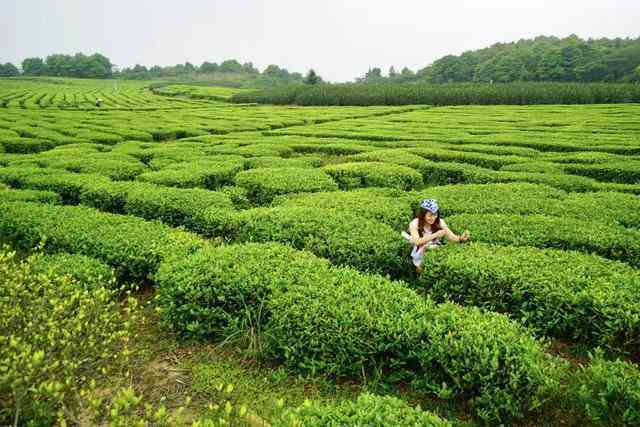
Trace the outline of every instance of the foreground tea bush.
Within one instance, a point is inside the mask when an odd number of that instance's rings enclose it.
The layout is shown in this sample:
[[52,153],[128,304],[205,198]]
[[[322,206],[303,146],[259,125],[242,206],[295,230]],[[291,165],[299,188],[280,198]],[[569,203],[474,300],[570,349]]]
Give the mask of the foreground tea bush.
[[394,188],[402,190],[408,190],[419,187],[423,185],[422,177],[420,173],[413,169],[405,166],[379,162],[356,162],[327,166],[322,169],[333,178],[343,190],[364,187],[385,187]]
[[640,286],[640,274],[628,265],[593,256],[570,251],[546,250],[524,247],[503,247],[474,243],[466,246],[449,247],[428,254],[425,270],[418,279],[418,288],[429,290],[430,295],[439,301],[449,300],[463,304],[477,306],[493,311],[509,313],[545,335],[582,343],[593,347],[602,345],[615,352],[632,352],[640,346],[640,298],[637,291]]
[[599,426],[635,426],[640,425],[640,370],[633,364],[619,360],[613,361],[604,360],[599,354],[591,359],[589,365],[580,367],[571,382],[570,398],[578,411],[590,422]]
[[67,275],[88,289],[94,289],[105,284],[112,285],[116,285],[116,280],[115,271],[107,265],[95,259],[82,255],[64,253],[43,255],[34,260],[33,267],[33,272],[51,273],[59,275]]
[[305,168],[260,168],[239,172],[235,178],[236,185],[247,189],[249,197],[254,200],[259,204],[269,203],[274,197],[282,194],[302,192],[310,192],[333,191],[339,189],[331,177],[321,170]]
[[119,279],[124,282],[145,280],[155,272],[161,260],[174,256],[182,256],[206,246],[204,241],[195,235],[177,230],[156,222],[147,222],[138,218],[104,213],[82,206],[57,206],[23,202],[0,203],[0,237],[20,249],[29,250],[44,240],[44,250],[52,252],[66,252],[84,255],[98,259],[114,268]]
[[[110,375],[118,375],[128,360],[127,343],[130,337],[130,323],[125,323],[105,276],[103,286],[91,286],[91,290],[85,289],[86,284],[54,269],[41,269],[42,262],[37,255],[22,261],[15,260],[14,254],[3,248],[0,252],[0,359],[0,423],[4,425],[50,425],[65,419],[68,414],[78,411],[78,397],[90,388],[89,379],[97,379]],[[134,306],[136,300],[129,300],[130,308]],[[129,320],[135,322],[135,316]]]
[[205,211],[197,220],[198,231],[208,235],[219,236],[233,242],[278,242],[287,244],[297,249],[305,249],[336,264],[352,266],[362,271],[387,274],[393,277],[403,277],[408,271],[406,241],[400,238],[397,231],[386,225],[337,209],[319,209],[311,207],[276,207],[274,208],[257,208],[235,213],[227,210],[213,209]]
[[418,295],[404,284],[373,275],[365,275],[349,268],[330,267],[325,261],[281,245],[271,244],[248,244],[208,249],[182,259],[163,263],[156,277],[159,291],[157,298],[163,321],[183,336],[220,339],[228,336],[249,335],[263,355],[303,374],[321,374],[344,378],[385,372],[385,381],[410,381],[418,390],[446,397],[460,397],[469,401],[478,415],[486,421],[507,421],[521,416],[535,409],[557,385],[558,374],[554,363],[543,351],[543,346],[522,327],[502,315],[492,314],[448,304],[438,306]]
[[399,426],[432,427],[443,427],[450,426],[450,423],[429,412],[423,411],[418,407],[412,407],[402,400],[389,396],[377,396],[366,393],[359,396],[356,401],[348,401],[337,404],[324,404],[307,401],[298,408],[287,410],[273,425],[277,427],[297,427],[301,426],[318,427],[338,425],[347,427],[366,426],[376,427]]

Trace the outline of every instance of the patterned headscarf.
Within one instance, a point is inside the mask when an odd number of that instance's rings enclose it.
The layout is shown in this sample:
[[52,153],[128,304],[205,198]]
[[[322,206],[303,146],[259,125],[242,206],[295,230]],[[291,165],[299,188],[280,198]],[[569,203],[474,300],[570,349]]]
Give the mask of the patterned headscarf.
[[439,209],[437,202],[433,199],[426,199],[422,201],[420,205],[421,207],[422,208],[431,212],[436,215]]

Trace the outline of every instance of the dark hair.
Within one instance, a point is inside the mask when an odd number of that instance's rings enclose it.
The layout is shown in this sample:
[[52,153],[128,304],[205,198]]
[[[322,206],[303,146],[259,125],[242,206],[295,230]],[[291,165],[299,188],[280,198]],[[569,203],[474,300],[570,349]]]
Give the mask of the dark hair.
[[[427,224],[425,216],[429,211],[421,207],[418,212],[417,219],[418,217],[418,232],[420,237],[423,237],[424,228]],[[439,210],[436,214],[436,219],[434,223],[430,225],[430,229],[433,234],[438,231],[442,228],[440,222],[440,214]]]

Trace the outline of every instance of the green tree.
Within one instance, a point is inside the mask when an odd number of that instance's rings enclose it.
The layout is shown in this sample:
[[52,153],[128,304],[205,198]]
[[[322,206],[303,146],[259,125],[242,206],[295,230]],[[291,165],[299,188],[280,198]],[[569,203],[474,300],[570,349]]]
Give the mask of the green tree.
[[241,73],[243,69],[242,65],[236,60],[234,59],[229,59],[231,60],[226,60],[221,63],[218,71],[224,73]]
[[312,69],[310,69],[304,79],[304,83],[310,85],[314,85],[318,84],[322,82],[322,78]]
[[35,57],[31,58],[26,58],[22,63],[22,67],[24,75],[33,76],[37,76],[46,75],[46,66],[42,58]]
[[0,64],[0,77],[12,77],[17,76],[19,75],[19,71],[16,66],[11,63],[8,62],[4,64],[5,65]]

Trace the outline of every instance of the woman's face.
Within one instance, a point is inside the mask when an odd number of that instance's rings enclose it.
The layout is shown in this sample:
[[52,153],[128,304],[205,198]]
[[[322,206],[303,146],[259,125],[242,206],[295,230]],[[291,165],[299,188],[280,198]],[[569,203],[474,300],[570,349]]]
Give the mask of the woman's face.
[[436,215],[429,211],[426,211],[425,215],[425,219],[428,224],[431,225],[436,221],[437,217]]

